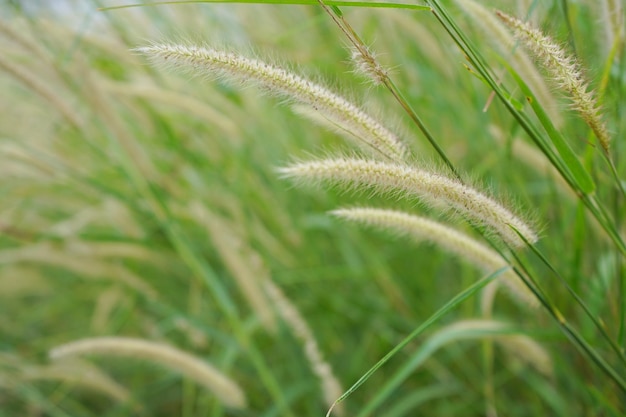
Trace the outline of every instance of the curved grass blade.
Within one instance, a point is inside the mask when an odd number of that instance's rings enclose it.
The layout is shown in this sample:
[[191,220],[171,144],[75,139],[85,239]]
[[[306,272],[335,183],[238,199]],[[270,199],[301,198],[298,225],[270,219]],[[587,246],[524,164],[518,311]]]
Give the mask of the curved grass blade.
[[326,417],[330,416],[334,407],[348,397],[365,382],[380,368],[416,337],[418,336],[461,303],[473,295],[478,291],[496,278],[505,271],[511,268],[508,266],[499,269],[488,276],[478,281],[458,294],[431,316],[383,357],[349,388],[341,397],[336,400],[328,411]]
[[411,415],[411,411],[425,402],[436,399],[441,398],[461,392],[461,387],[456,384],[446,384],[448,383],[434,386],[429,386],[401,399],[393,406],[389,409],[385,410],[385,417],[400,417],[408,415]]
[[[435,17],[476,69],[478,73],[482,76],[514,118],[518,121],[520,125],[528,134],[531,139],[538,145],[554,166],[573,189],[577,191],[576,185],[571,180],[564,171],[555,154],[544,146],[542,135],[523,112],[518,111],[508,100],[508,95],[505,89],[498,85],[491,73],[490,68],[476,48],[461,30],[440,2],[436,0],[428,0],[428,4],[432,6],[432,11]],[[626,256],[626,245],[619,232],[615,229],[614,224],[595,194],[587,194],[579,192],[579,197],[589,211],[598,221],[621,253]]]
[[377,393],[374,397],[370,399],[356,417],[365,417],[373,414],[374,409],[378,406],[392,394],[395,389],[411,375],[414,371],[440,348],[449,343],[457,340],[478,339],[485,337],[501,334],[509,334],[515,332],[511,328],[502,326],[501,328],[477,329],[462,329],[449,327],[441,330],[434,334],[425,341],[416,352],[412,354],[399,370],[395,373]]
[[576,292],[543,254],[536,247],[531,246],[532,251],[542,262],[557,278],[583,310],[587,316],[597,328],[619,358],[622,363],[626,365],[626,356],[618,344],[611,337],[608,333],[605,325],[601,318],[595,316],[582,298]]
[[[458,171],[425,124],[393,81],[388,74],[378,74],[383,76],[381,82],[407,114],[422,133],[450,171],[459,181],[463,182],[462,178]],[[328,2],[324,0],[317,0],[318,4],[322,7],[348,39],[348,40],[361,55],[366,56],[372,61],[376,61],[375,57],[370,54],[366,44],[343,16],[343,14],[334,1]],[[426,10],[432,10],[429,6]]]
[[[550,303],[543,303],[549,313],[555,320],[567,338],[571,340],[573,344],[580,352],[584,354],[594,363],[626,394],[626,380],[622,378],[622,375],[603,358],[593,346],[589,344],[585,338],[572,326],[569,323],[565,317],[555,305]],[[543,255],[538,250],[533,251],[560,280],[565,281],[556,271]],[[575,298],[589,315],[590,318],[595,321],[594,316],[567,283],[566,288],[571,291],[571,295]],[[605,334],[605,330],[602,324],[598,322],[597,327]],[[613,348],[614,344],[607,333],[606,337]],[[520,258],[514,253],[511,255],[520,263]],[[616,349],[619,353],[620,349],[616,344]],[[624,355],[618,353],[621,359]],[[526,240],[523,236],[521,239]],[[529,242],[526,243],[530,246]]]
[[591,194],[595,189],[595,185],[591,176],[584,167],[562,135],[555,127],[550,118],[535,97],[525,82],[509,65],[505,63],[508,68],[510,73],[516,81],[545,130],[562,159],[566,169],[572,176],[575,182],[583,193]]
[[[148,3],[138,3],[106,7],[102,7],[97,10],[102,11],[107,11],[137,7],[188,4],[213,3],[253,4],[266,4],[289,5],[319,5],[318,0],[185,0],[183,1],[160,1]],[[430,11],[431,7],[405,3],[383,2],[375,2],[330,0],[323,2],[330,6],[360,7],[369,8],[378,8],[403,9],[421,11]]]

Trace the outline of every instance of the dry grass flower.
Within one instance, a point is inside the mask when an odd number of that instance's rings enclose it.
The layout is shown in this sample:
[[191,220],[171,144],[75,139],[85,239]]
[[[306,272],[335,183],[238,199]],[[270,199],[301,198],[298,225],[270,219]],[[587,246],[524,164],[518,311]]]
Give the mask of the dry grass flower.
[[92,354],[143,359],[164,366],[174,371],[179,372],[192,379],[214,393],[225,405],[235,408],[246,408],[245,394],[237,384],[205,361],[174,347],[142,339],[119,337],[100,337],[77,340],[57,347],[48,352],[52,359],[57,359]]
[[340,126],[344,132],[358,139],[357,143],[367,150],[391,160],[403,160],[407,153],[406,147],[395,135],[376,120],[355,105],[324,87],[287,70],[256,59],[252,59],[230,52],[217,50],[212,48],[187,45],[163,44],[154,44],[149,46],[136,48],[136,52],[146,55],[153,64],[177,70],[182,70],[195,75],[220,77],[229,80],[252,83],[260,85],[270,92],[310,106],[316,110],[333,125]]
[[559,111],[559,107],[555,99],[533,61],[525,52],[522,48],[516,48],[516,41],[507,29],[492,12],[489,8],[473,0],[457,0],[458,5],[462,8],[485,35],[487,40],[501,53],[505,56],[515,70],[526,83],[541,104],[549,115],[552,122],[555,126],[561,126],[563,123],[563,118]]
[[477,225],[486,226],[513,247],[524,247],[525,243],[518,233],[531,243],[538,241],[537,235],[529,225],[499,203],[482,193],[457,181],[441,175],[407,165],[389,163],[353,158],[338,158],[296,163],[278,170],[285,177],[307,183],[330,182],[354,189],[367,188],[380,192],[391,192],[406,197],[416,197],[433,206],[452,209]]
[[[400,211],[374,208],[349,208],[336,210],[331,212],[338,217],[383,230],[388,230],[400,236],[406,236],[418,242],[429,241],[441,247],[445,250],[457,256],[474,265],[487,275],[509,265],[498,253],[469,236],[435,221]],[[537,307],[539,302],[534,295],[513,271],[507,270],[500,275],[499,282],[505,285],[513,297],[528,306]]]
[[496,15],[513,31],[515,36],[530,50],[541,63],[557,85],[569,95],[574,109],[578,111],[581,117],[593,131],[604,151],[609,153],[610,138],[605,124],[600,115],[600,108],[593,92],[589,91],[588,84],[583,75],[579,64],[575,58],[567,53],[564,49],[550,38],[529,24],[497,10]]

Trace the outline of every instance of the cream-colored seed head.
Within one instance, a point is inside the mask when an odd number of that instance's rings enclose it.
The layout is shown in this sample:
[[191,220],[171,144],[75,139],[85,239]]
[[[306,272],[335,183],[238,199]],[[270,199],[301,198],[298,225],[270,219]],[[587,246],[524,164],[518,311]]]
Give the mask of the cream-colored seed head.
[[449,335],[448,340],[453,336],[456,340],[479,337],[485,339],[492,339],[508,354],[526,364],[531,366],[545,375],[551,376],[553,372],[553,362],[548,352],[536,341],[524,334],[515,333],[509,334],[512,329],[510,325],[504,322],[494,320],[482,319],[469,319],[455,322],[439,330],[436,334],[443,335]]
[[[492,273],[501,268],[505,267],[509,264],[495,251],[469,236],[443,224],[432,220],[407,213],[393,210],[363,207],[334,210],[332,214],[344,219],[367,225],[378,229],[390,231],[401,236],[406,236],[418,242],[429,241],[437,245],[452,254],[458,256],[487,274]],[[510,295],[523,304],[534,308],[539,305],[535,296],[512,270],[506,270],[497,279],[509,289]]]
[[21,370],[20,378],[27,381],[44,381],[46,380],[60,382],[81,388],[87,389],[107,395],[112,399],[120,402],[127,403],[131,401],[131,394],[129,390],[117,382],[98,367],[86,361],[74,358],[64,360],[60,360],[45,366],[23,366]]
[[513,31],[515,36],[531,51],[549,73],[558,87],[565,91],[570,97],[574,109],[578,111],[581,117],[593,131],[605,152],[609,152],[610,138],[606,126],[600,115],[600,109],[593,92],[588,90],[588,83],[584,78],[580,66],[574,57],[567,54],[565,50],[550,38],[529,24],[497,10],[496,15]]
[[613,47],[618,43],[624,41],[625,30],[624,25],[624,2],[620,0],[589,0],[588,2],[599,15],[604,32],[604,38],[601,46],[605,49],[607,55]]
[[371,81],[375,85],[385,84],[389,76],[388,71],[377,61],[375,54],[365,47],[353,48],[351,51],[351,60],[355,68],[355,72],[362,75]]
[[262,86],[270,92],[310,106],[318,111],[333,124],[341,126],[354,137],[358,139],[365,149],[391,160],[403,161],[407,153],[406,147],[397,136],[357,106],[322,86],[282,68],[268,64],[262,61],[241,56],[237,54],[205,47],[167,44],[156,44],[149,46],[136,48],[135,51],[144,54],[154,64],[203,76],[211,75],[242,82],[251,82]]
[[477,225],[484,226],[497,233],[505,242],[514,247],[524,247],[525,243],[518,233],[531,243],[537,242],[538,237],[531,227],[499,203],[474,189],[447,177],[411,166],[352,158],[338,158],[296,163],[279,170],[284,176],[298,181],[310,183],[326,182],[338,184],[352,188],[367,188],[382,192],[389,192],[408,197],[416,197],[433,206],[448,208],[452,209]]
[[510,64],[528,86],[549,115],[553,124],[558,127],[563,125],[563,119],[555,99],[535,64],[522,48],[516,48],[516,41],[507,28],[498,19],[488,7],[474,0],[455,0],[475,23],[478,28],[482,31],[489,42],[502,54],[509,60]]
[[134,358],[151,361],[183,374],[212,391],[226,405],[236,408],[246,408],[245,394],[237,384],[205,361],[198,358],[176,348],[166,345],[141,339],[118,337],[101,337],[77,340],[57,347],[51,350],[49,354],[52,359],[66,358],[88,354],[99,354],[103,355]]

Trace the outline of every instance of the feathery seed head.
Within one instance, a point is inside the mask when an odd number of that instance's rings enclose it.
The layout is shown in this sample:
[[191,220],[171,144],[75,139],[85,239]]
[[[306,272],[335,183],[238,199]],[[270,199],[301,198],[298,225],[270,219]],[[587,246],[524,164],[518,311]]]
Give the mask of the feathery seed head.
[[278,170],[284,177],[307,183],[315,183],[326,182],[338,184],[350,188],[367,188],[380,192],[394,192],[403,196],[421,199],[432,206],[451,208],[475,224],[487,227],[498,234],[503,240],[513,247],[523,247],[525,243],[518,233],[531,243],[536,242],[538,238],[533,229],[510,211],[497,202],[476,190],[448,177],[402,164],[396,164],[352,158],[338,158],[296,163]]
[[247,247],[228,224],[226,220],[212,213],[199,202],[192,202],[189,206],[190,211],[200,224],[208,229],[209,235],[215,249],[223,261],[225,266],[238,285],[244,297],[256,314],[264,328],[272,333],[276,333],[276,321],[272,310],[270,301],[262,289],[263,281],[270,279],[268,272],[261,263],[255,265],[242,259],[259,256],[251,248]]
[[468,236],[438,222],[422,217],[399,211],[384,209],[361,207],[332,210],[332,214],[338,217],[383,230],[388,230],[402,236],[407,236],[419,241],[430,241],[471,262],[485,272],[492,272],[508,264],[494,251]]
[[523,48],[515,48],[516,41],[508,29],[494,14],[488,7],[474,0],[456,0],[457,4],[463,9],[473,22],[485,35],[487,39],[499,52],[505,56],[515,70],[526,83],[538,100],[546,110],[555,126],[562,126],[563,120],[554,97],[546,84],[537,67],[528,55],[524,52]]
[[363,46],[360,48],[353,47],[351,51],[351,60],[355,68],[355,72],[364,76],[376,85],[384,84],[388,77],[388,72],[378,61],[375,54]]
[[78,340],[56,347],[49,352],[49,356],[53,359],[78,356],[86,354],[101,354],[120,357],[138,358],[156,363],[183,374],[209,389],[225,404],[231,407],[240,408],[246,408],[246,400],[245,395],[239,386],[208,363],[190,354],[170,346],[142,339],[119,337],[97,337]]
[[365,149],[372,150],[390,160],[403,161],[407,152],[406,147],[398,137],[357,106],[322,86],[282,68],[268,64],[262,61],[241,56],[237,54],[205,47],[167,44],[155,44],[149,46],[136,48],[135,51],[147,56],[153,64],[176,70],[182,70],[192,74],[201,75],[212,74],[230,80],[242,82],[249,82],[262,86],[269,91],[300,103],[306,104],[319,111],[321,115],[332,123],[341,126],[354,137],[360,140]]
[[[469,236],[456,230],[435,221],[400,211],[363,207],[365,208],[351,208],[335,210],[331,212],[335,216],[379,229],[391,231],[401,236],[406,236],[418,242],[423,241],[429,241],[439,246],[450,253],[457,256],[474,265],[484,273],[489,274],[509,264],[495,251]],[[538,302],[534,294],[530,291],[513,271],[507,270],[501,274],[498,280],[508,288],[511,296],[522,304],[532,307],[538,307]]]
[[581,117],[593,131],[604,151],[609,153],[610,138],[605,124],[600,115],[599,105],[592,91],[588,91],[588,82],[584,79],[578,62],[549,37],[529,24],[497,10],[496,14],[514,33],[515,37],[521,41],[535,56],[541,63],[553,79],[557,86],[568,94],[572,102],[573,108],[578,111]]

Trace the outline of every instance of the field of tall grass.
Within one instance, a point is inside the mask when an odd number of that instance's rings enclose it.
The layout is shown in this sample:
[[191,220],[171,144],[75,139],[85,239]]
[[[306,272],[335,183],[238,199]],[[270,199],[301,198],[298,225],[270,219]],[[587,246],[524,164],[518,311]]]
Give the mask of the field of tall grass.
[[626,68],[623,0],[425,0],[421,2],[308,0],[193,2],[133,5],[128,1],[8,2],[0,7],[0,417],[242,416],[623,416],[626,411]]

